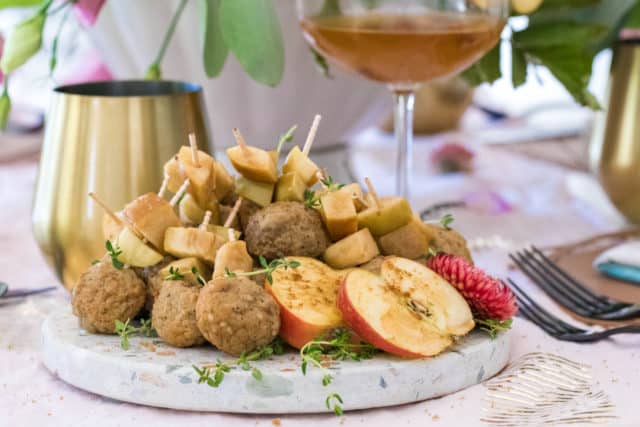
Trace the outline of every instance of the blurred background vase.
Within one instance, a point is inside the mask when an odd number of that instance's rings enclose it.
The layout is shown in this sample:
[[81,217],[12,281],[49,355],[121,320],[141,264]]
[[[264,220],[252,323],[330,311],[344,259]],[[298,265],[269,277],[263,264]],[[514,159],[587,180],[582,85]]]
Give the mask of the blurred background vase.
[[607,195],[616,208],[631,222],[640,224],[640,38],[633,40],[622,40],[614,48],[609,84],[605,101],[604,110],[597,115],[590,149],[591,165]]
[[71,289],[80,275],[94,260],[102,257],[105,252],[102,230],[103,210],[86,195],[93,190],[114,210],[120,210],[126,203],[142,193],[158,190],[163,178],[163,165],[188,139],[188,134],[194,132],[201,146],[206,147],[209,139],[205,121],[206,113],[202,99],[200,86],[180,82],[158,81],[113,81],[58,87],[54,92],[49,110],[32,215],[34,235],[45,256],[66,288]]

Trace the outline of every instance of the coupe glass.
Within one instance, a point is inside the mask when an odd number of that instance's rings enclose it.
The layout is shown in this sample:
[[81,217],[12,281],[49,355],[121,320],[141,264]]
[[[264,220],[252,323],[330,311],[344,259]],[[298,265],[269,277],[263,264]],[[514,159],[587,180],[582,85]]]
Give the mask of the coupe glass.
[[508,15],[508,0],[296,0],[301,27],[307,41],[320,53],[341,66],[366,78],[387,85],[395,97],[395,133],[398,146],[396,174],[396,190],[399,195],[409,197],[410,189],[409,182],[412,170],[413,109],[415,89],[422,83],[461,72],[475,62],[496,45]]

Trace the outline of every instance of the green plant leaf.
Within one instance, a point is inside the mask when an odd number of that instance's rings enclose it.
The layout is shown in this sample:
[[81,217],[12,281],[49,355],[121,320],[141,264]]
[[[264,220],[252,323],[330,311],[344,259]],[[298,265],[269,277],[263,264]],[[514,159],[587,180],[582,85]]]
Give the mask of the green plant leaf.
[[631,10],[628,15],[628,17],[626,21],[624,26],[627,28],[637,29],[640,28],[640,2],[638,2]]
[[0,67],[4,74],[8,74],[26,62],[36,53],[40,50],[42,43],[42,33],[44,25],[46,21],[46,10],[39,10],[36,14],[18,24],[11,32],[5,43],[2,57],[0,60]]
[[11,8],[20,8],[37,6],[42,4],[42,0],[0,0],[0,9]]
[[0,97],[0,129],[5,130],[8,123],[9,115],[11,108],[11,100],[6,89]]
[[282,78],[284,71],[284,47],[283,38],[272,0],[221,0],[220,11],[220,19],[222,35],[227,46],[231,50],[247,73],[256,81],[272,87],[278,85]]
[[500,51],[501,43],[498,43],[495,47],[476,63],[462,73],[462,77],[472,86],[477,86],[483,83],[492,83],[497,80],[502,76],[500,65],[501,52]]
[[202,48],[204,69],[207,76],[211,78],[216,77],[222,71],[228,55],[228,49],[221,32],[219,15],[220,9],[220,0],[200,0],[201,31],[202,35]]
[[524,53],[513,45],[512,46],[512,84],[515,89],[525,83],[527,79],[527,74],[528,66],[526,58]]

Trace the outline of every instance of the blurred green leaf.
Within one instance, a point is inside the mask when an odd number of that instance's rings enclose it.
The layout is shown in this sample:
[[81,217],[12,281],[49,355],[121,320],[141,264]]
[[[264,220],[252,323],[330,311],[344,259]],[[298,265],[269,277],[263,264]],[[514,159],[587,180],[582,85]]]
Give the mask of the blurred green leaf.
[[521,50],[517,49],[512,43],[512,84],[515,89],[520,86],[526,82],[528,66],[525,54]]
[[500,64],[501,52],[500,53],[501,44],[500,42],[492,49],[486,55],[473,65],[462,73],[462,77],[472,86],[477,86],[483,83],[492,83],[500,78],[502,75]]
[[11,108],[11,100],[9,96],[6,87],[5,83],[5,89],[0,97],[0,129],[5,130],[8,123],[9,115]]
[[225,43],[234,54],[247,73],[256,81],[271,86],[276,86],[281,81],[284,71],[284,45],[283,38],[272,0],[221,0],[220,11],[220,20],[222,33]]
[[200,0],[200,12],[202,29],[202,44],[203,62],[206,75],[211,78],[216,77],[222,71],[228,55],[228,50],[221,32],[219,14],[220,10],[220,0]]
[[0,0],[0,9],[9,8],[14,8],[31,7],[39,5],[44,2],[41,0]]
[[4,45],[4,49],[0,62],[0,68],[4,74],[8,74],[26,62],[36,53],[40,50],[42,42],[42,33],[46,18],[46,9],[41,9],[34,15],[18,24],[10,33]]
[[162,73],[160,65],[157,63],[152,63],[146,70],[144,78],[147,80],[161,80],[162,78]]
[[626,21],[624,26],[627,28],[634,28],[632,29],[640,28],[640,1],[636,3],[636,4],[631,10],[628,15],[627,21]]

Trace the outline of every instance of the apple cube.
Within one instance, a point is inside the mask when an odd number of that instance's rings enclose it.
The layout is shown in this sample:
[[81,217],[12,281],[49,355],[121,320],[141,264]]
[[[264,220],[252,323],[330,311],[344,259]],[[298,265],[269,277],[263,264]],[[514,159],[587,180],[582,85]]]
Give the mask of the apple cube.
[[358,218],[354,203],[350,193],[341,191],[331,191],[324,194],[320,199],[321,203],[320,212],[332,240],[335,241],[342,239],[344,237],[354,233],[358,230]]
[[407,199],[399,197],[391,197],[384,197],[380,199],[380,206],[376,207],[375,204],[370,204],[368,208],[358,213],[359,228],[368,228],[374,236],[378,237],[389,233],[409,223],[413,217],[413,213]]
[[163,255],[157,252],[147,245],[131,231],[128,227],[124,227],[118,236],[116,242],[117,246],[121,252],[118,256],[118,260],[125,264],[136,267],[146,267],[154,265],[163,260]]
[[358,183],[354,183],[350,184],[347,184],[338,191],[348,193],[351,197],[357,212],[359,212],[367,208],[369,206],[366,204],[365,197],[363,191],[361,187]]
[[165,163],[163,170],[164,170],[164,175],[168,177],[167,188],[170,192],[175,193],[177,192],[187,177],[183,167],[178,160],[178,156],[176,155]]
[[178,206],[179,217],[183,224],[188,225],[197,225],[201,223],[205,215],[205,210],[200,207],[193,197],[193,196],[187,193],[183,197]]
[[303,180],[306,186],[309,187],[315,184],[318,180],[317,173],[319,170],[318,166],[303,153],[298,146],[294,146],[289,153],[287,158],[282,168],[283,173],[297,172]]
[[422,223],[419,219],[414,217],[409,223],[389,233],[382,236],[378,239],[378,244],[381,250],[384,255],[394,255],[405,258],[414,259],[424,256],[429,252],[429,243],[423,231]]
[[250,272],[253,268],[253,258],[248,254],[245,241],[237,240],[225,243],[218,251],[216,255],[213,279],[226,276],[225,275],[227,269],[232,272]]
[[184,175],[189,179],[190,183],[187,191],[192,194],[200,206],[205,206],[208,200],[212,197],[216,183],[215,180],[215,173],[213,169],[214,160],[211,156],[202,151],[198,151],[199,168],[193,161],[191,148],[184,146],[179,149],[178,159],[184,171]]
[[214,264],[217,250],[221,247],[224,242],[212,232],[195,228],[175,227],[170,227],[166,230],[164,242],[165,251],[170,254],[178,258],[195,257],[200,259],[209,264]]
[[296,172],[290,172],[282,175],[279,179],[276,188],[275,201],[291,201],[304,202],[304,193],[307,187],[301,177]]
[[165,278],[171,274],[171,268],[174,271],[178,271],[187,281],[194,285],[201,285],[193,272],[194,268],[198,274],[208,281],[211,276],[211,268],[199,259],[194,257],[189,257],[176,260],[170,263],[160,270],[158,274],[163,278]]
[[273,157],[266,151],[255,147],[247,146],[243,147],[237,146],[226,149],[227,155],[234,168],[243,176],[248,179],[254,181],[273,184],[277,181],[278,174],[276,164],[273,160]]
[[328,247],[325,251],[323,256],[326,263],[333,268],[345,268],[354,267],[358,265],[363,264],[369,261],[380,254],[377,244],[368,229],[363,229],[346,237]]
[[124,207],[123,214],[126,219],[140,235],[146,239],[152,245],[159,250],[163,250],[163,243],[165,231],[169,227],[181,226],[180,220],[173,208],[168,201],[160,197],[155,193],[148,193],[136,198]]
[[232,228],[225,227],[221,225],[210,224],[206,227],[208,231],[212,232],[226,243],[229,239],[229,231],[232,231],[234,235],[236,240],[240,238],[241,232]]
[[272,183],[259,182],[250,180],[244,177],[238,177],[236,181],[236,193],[242,197],[252,201],[261,206],[264,207],[270,204],[272,200],[275,185]]
[[229,173],[222,163],[214,160],[213,168],[215,177],[215,186],[214,193],[217,200],[221,200],[225,198],[233,189],[235,184],[234,179]]

